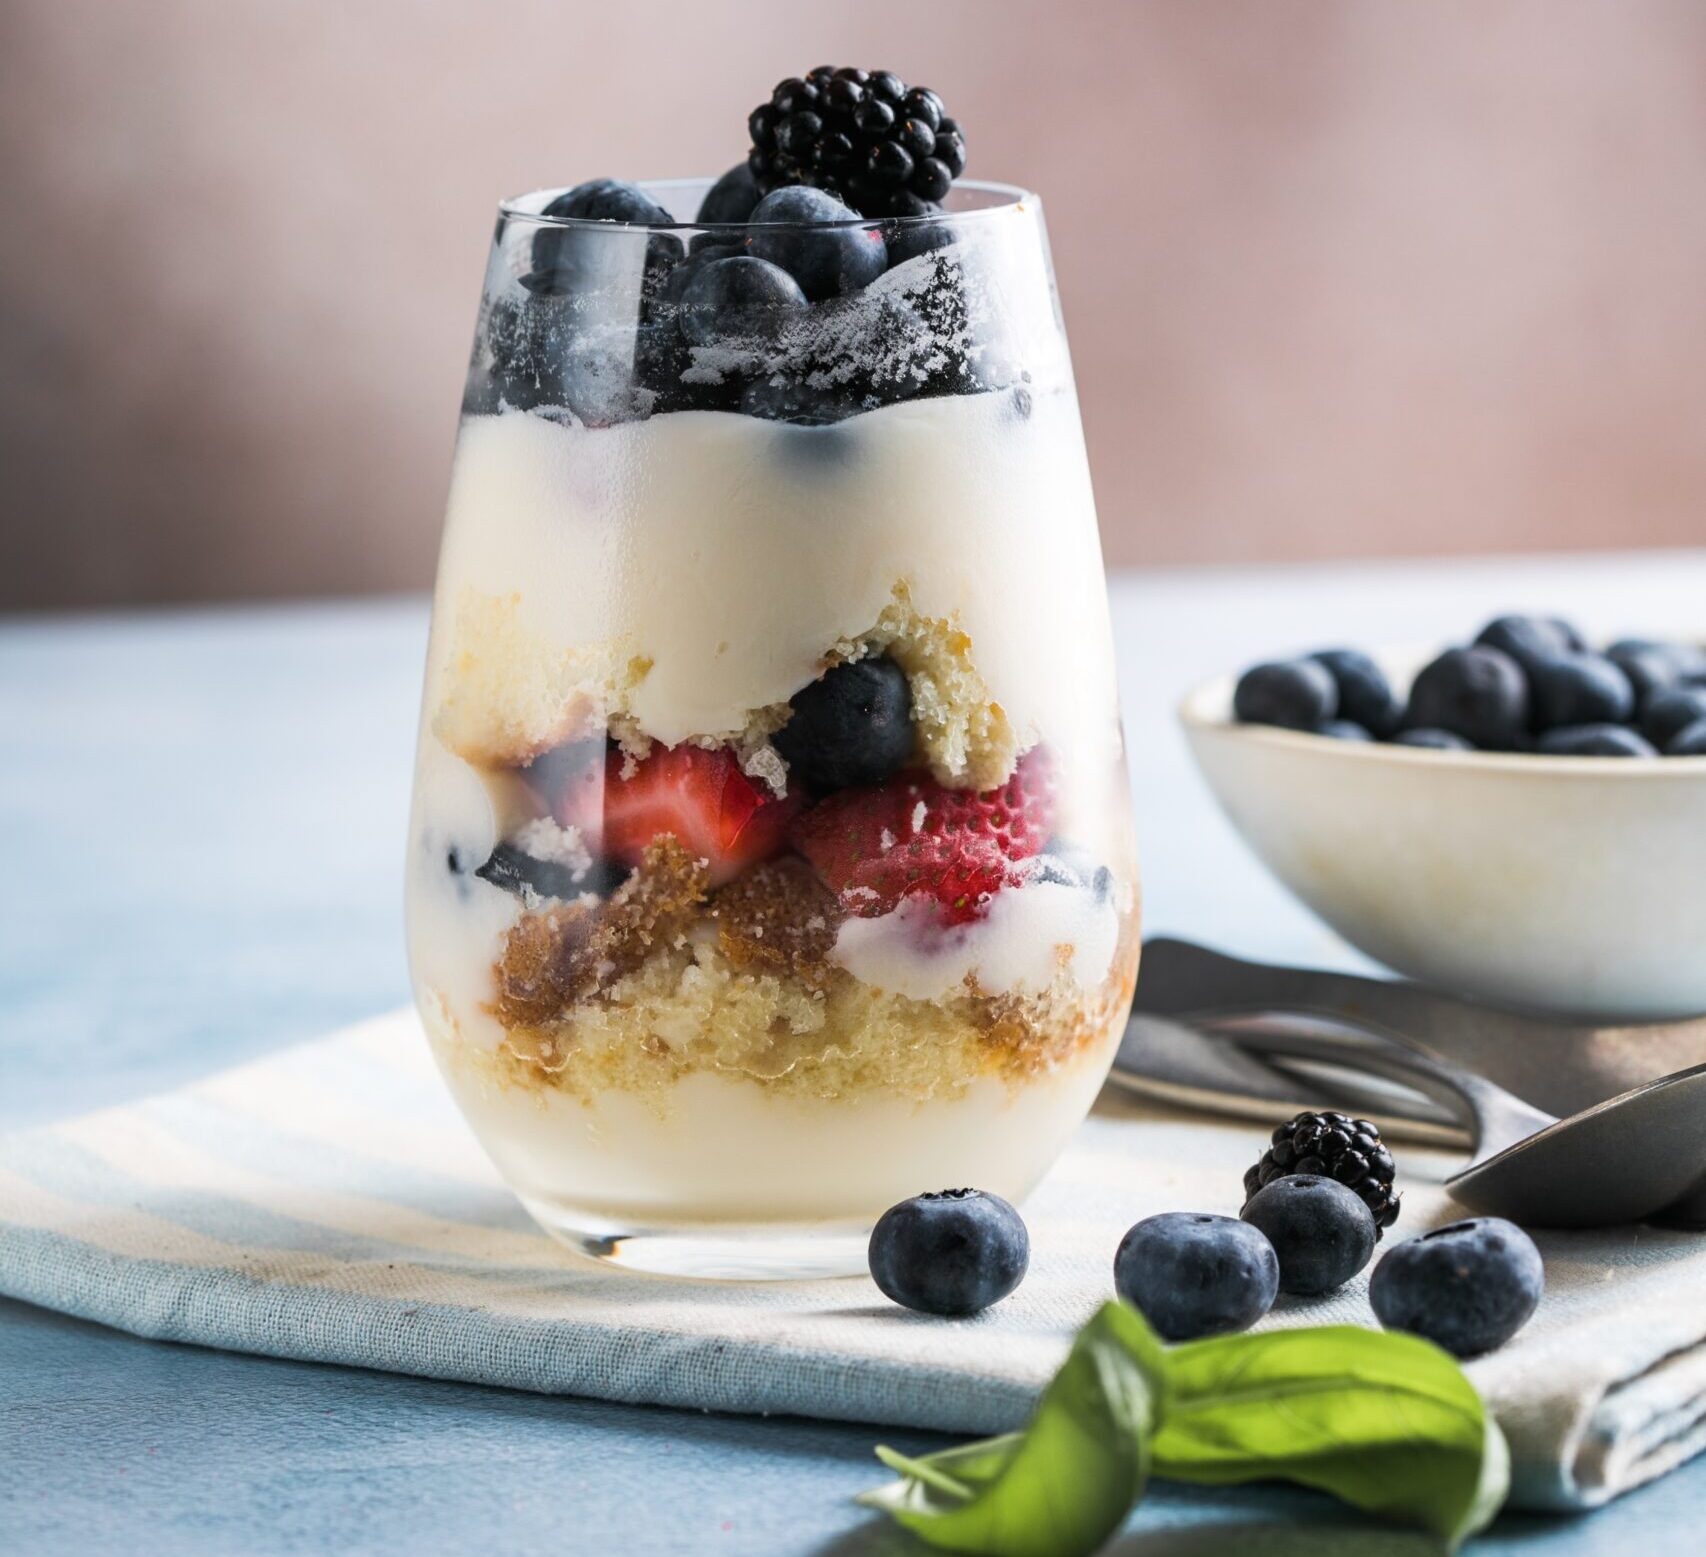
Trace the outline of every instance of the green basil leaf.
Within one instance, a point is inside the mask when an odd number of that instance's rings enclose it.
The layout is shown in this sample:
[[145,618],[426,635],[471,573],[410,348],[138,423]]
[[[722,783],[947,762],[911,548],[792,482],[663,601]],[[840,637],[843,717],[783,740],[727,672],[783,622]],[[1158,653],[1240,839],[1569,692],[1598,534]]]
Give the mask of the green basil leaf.
[[1492,1520],[1508,1491],[1509,1459],[1503,1436],[1454,1358],[1428,1343],[1407,1335],[1337,1326],[1227,1336],[1175,1346],[1167,1354],[1168,1394],[1165,1415],[1152,1445],[1154,1475],[1189,1482],[1221,1485],[1276,1477],[1326,1491],[1357,1508],[1432,1531],[1453,1548]]
[[1165,1351],[1135,1310],[1110,1302],[1085,1326],[1023,1431],[913,1460],[882,1447],[877,1455],[904,1479],[860,1496],[860,1503],[885,1511],[933,1547],[989,1557],[1082,1557],[1097,1550],[1123,1521],[1142,1489],[1148,1471],[1148,1447],[1162,1403]]

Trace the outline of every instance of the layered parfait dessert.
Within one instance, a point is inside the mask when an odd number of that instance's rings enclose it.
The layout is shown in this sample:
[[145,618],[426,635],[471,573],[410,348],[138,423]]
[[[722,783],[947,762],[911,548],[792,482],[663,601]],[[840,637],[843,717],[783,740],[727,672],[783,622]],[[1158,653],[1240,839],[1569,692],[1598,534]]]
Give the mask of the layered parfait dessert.
[[824,71],[783,84],[752,117],[750,160],[713,185],[589,183],[506,205],[494,242],[449,499],[426,684],[409,857],[409,946],[417,999],[443,1072],[490,1155],[536,1217],[556,1235],[603,1257],[696,1274],[790,1274],[863,1265],[863,1232],[898,1198],[963,1182],[1018,1199],[1048,1166],[1099,1090],[1131,994],[1138,954],[1136,877],[1095,508],[1038,205],[1020,192],[957,184],[965,138],[936,97],[881,72]]

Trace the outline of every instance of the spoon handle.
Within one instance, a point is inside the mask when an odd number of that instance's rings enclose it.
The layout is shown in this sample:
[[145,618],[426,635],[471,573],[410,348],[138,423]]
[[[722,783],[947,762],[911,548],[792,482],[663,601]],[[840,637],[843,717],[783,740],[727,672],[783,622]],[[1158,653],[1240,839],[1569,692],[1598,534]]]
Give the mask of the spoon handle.
[[1556,1117],[1538,1110],[1487,1079],[1425,1053],[1394,1034],[1340,1022],[1311,1013],[1269,1011],[1244,1015],[1219,1015],[1203,1023],[1209,1030],[1274,1053],[1326,1061],[1368,1071],[1411,1085],[1444,1106],[1471,1131],[1476,1161],[1493,1155],[1553,1123]]

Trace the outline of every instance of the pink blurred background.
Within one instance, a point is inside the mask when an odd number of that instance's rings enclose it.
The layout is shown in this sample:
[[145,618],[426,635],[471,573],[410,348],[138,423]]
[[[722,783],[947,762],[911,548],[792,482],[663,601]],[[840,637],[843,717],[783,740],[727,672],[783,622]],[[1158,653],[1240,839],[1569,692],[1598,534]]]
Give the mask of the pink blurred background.
[[814,5],[456,3],[6,0],[0,14],[0,607],[417,588],[429,581],[485,247],[499,195],[593,176],[717,172],[743,155],[745,114],[779,77],[825,62],[885,66],[940,90],[969,131],[972,172],[1043,192],[1085,408],[1109,561],[1144,564],[1701,543],[1706,537],[1706,7],[1693,0],[1155,0],[1029,7],[950,0]]

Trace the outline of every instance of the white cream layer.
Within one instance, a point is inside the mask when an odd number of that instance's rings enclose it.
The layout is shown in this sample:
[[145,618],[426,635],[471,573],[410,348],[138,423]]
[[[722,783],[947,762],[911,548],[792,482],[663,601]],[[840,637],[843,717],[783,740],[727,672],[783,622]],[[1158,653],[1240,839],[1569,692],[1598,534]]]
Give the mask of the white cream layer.
[[983,918],[944,930],[937,921],[933,902],[910,898],[886,915],[845,920],[838,933],[831,958],[866,985],[913,999],[937,1001],[962,991],[969,976],[983,994],[1042,993],[1065,970],[1081,990],[1093,991],[1105,980],[1118,942],[1119,922],[1112,903],[1081,887],[1040,880],[1004,888],[991,899]]
[[753,711],[782,703],[818,673],[827,649],[869,632],[902,585],[919,614],[953,621],[969,636],[971,658],[1024,748],[1045,737],[1088,761],[1114,761],[1117,742],[1110,634],[1091,486],[1075,399],[1069,388],[1037,386],[1026,417],[1009,393],[938,398],[893,405],[827,428],[797,427],[724,413],[684,412],[593,430],[516,412],[466,420],[459,439],[440,567],[428,698],[436,705],[452,655],[457,606],[471,597],[518,600],[519,624],[548,649],[592,651],[606,664],[650,666],[625,699],[642,732],[665,743],[738,735]]

